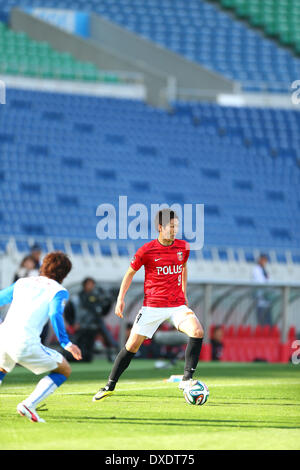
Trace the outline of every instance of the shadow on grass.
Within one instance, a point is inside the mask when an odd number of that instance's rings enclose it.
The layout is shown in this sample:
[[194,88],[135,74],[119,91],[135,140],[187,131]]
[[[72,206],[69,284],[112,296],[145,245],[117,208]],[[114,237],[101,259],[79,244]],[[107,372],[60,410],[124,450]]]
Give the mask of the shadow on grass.
[[220,427],[239,428],[260,429],[264,428],[285,429],[293,429],[295,430],[300,429],[300,426],[292,426],[287,423],[283,424],[274,423],[266,421],[236,420],[212,419],[197,419],[187,418],[183,419],[171,418],[168,419],[164,418],[145,418],[119,417],[113,416],[109,417],[81,416],[77,418],[68,418],[60,416],[56,416],[55,418],[51,418],[51,421],[61,421],[63,419],[67,422],[80,422],[84,423],[88,422],[117,424],[149,426],[184,426],[185,428],[188,426],[201,427],[205,426]]

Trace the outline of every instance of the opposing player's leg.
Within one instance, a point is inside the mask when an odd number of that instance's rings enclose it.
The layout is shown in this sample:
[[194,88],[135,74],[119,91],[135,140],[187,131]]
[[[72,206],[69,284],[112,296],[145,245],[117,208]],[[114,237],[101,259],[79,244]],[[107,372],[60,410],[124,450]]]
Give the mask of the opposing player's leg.
[[25,400],[18,404],[17,411],[23,416],[25,416],[34,422],[45,422],[38,415],[35,408],[50,395],[67,380],[71,372],[71,368],[67,360],[58,352],[40,345],[36,345],[23,354],[17,362],[37,375],[48,372],[48,375],[44,376],[38,383],[33,391]]
[[144,341],[146,337],[142,335],[138,334],[131,330],[130,335],[126,343],[124,348],[121,349],[115,360],[107,383],[104,387],[99,390],[93,398],[93,401],[98,401],[108,397],[112,395],[118,381],[120,377],[123,373],[128,367],[131,361],[140,347]]
[[185,353],[185,361],[184,374],[182,380],[179,385],[179,388],[183,390],[187,386],[193,384],[193,376],[196,370],[198,363],[203,341],[204,332],[201,324],[196,316],[193,311],[189,311],[184,313],[181,320],[178,324],[177,329],[181,332],[185,333],[189,338]]
[[46,422],[41,418],[40,418],[36,411],[36,407],[49,396],[54,393],[56,389],[62,385],[67,379],[70,375],[71,371],[71,367],[64,357],[62,361],[52,372],[51,370],[50,374],[42,378],[38,383],[36,387],[29,397],[22,402],[17,405],[17,410],[21,416],[25,416],[34,422]]
[[30,396],[22,402],[18,404],[17,409],[18,413],[22,416],[25,416],[34,422],[46,422],[41,418],[40,418],[36,411],[36,407],[49,396],[54,393],[56,389],[62,385],[67,379],[70,375],[71,371],[71,367],[65,358],[63,358],[62,362],[48,375],[42,378],[38,383],[36,387]]

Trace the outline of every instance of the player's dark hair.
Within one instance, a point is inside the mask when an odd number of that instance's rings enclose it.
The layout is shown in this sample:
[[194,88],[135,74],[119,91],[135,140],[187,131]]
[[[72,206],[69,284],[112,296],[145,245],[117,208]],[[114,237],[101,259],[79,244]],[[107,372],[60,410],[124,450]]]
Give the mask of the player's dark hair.
[[175,211],[171,209],[167,208],[158,211],[155,217],[155,227],[158,231],[158,226],[161,225],[165,227],[168,223],[169,224],[172,219],[177,219],[178,221],[178,217]]
[[41,275],[49,278],[61,283],[71,270],[72,268],[72,264],[69,258],[66,254],[61,251],[56,251],[50,253],[46,255],[43,261],[42,265],[40,269],[40,273]]

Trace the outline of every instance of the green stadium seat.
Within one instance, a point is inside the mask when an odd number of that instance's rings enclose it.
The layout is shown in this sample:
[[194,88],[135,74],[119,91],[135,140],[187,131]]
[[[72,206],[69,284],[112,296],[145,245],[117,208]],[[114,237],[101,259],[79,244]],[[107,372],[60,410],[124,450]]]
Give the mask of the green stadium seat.
[[119,81],[117,77],[110,74],[100,73],[98,69],[94,64],[77,60],[68,52],[62,52],[53,49],[48,42],[44,41],[39,42],[31,39],[25,32],[16,32],[8,28],[4,23],[0,22],[0,72],[3,74],[16,75],[20,75],[44,78],[52,78],[66,80],[80,80],[109,82],[111,83]]
[[223,7],[228,8],[233,8],[235,5],[235,0],[221,0],[221,3]]
[[247,19],[252,26],[261,28],[267,35],[277,38],[282,45],[293,47],[295,52],[299,55],[299,40],[298,33],[300,30],[300,0],[219,0],[220,4],[225,8],[231,8],[239,18]]

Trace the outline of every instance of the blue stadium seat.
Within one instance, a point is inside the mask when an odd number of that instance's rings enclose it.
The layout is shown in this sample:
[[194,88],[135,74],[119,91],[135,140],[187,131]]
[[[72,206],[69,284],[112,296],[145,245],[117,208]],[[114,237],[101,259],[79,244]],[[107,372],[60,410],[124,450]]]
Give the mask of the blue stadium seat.
[[[0,203],[0,235],[19,235],[49,237],[65,237],[75,243],[77,239],[97,241],[96,228],[99,219],[96,215],[96,208],[104,202],[118,205],[120,195],[128,196],[128,204],[143,203],[149,208],[152,203],[204,203],[205,225],[205,246],[260,248],[270,247],[281,253],[279,259],[284,263],[283,250],[296,250],[300,243],[299,229],[300,139],[300,112],[287,110],[223,107],[212,103],[173,102],[174,114],[151,108],[138,101],[74,96],[71,100],[69,95],[8,89],[5,114],[0,114],[0,126],[8,137],[0,141],[1,170],[0,175],[1,198]],[[68,118],[58,124],[48,114],[60,107]],[[77,125],[82,114],[89,138],[83,140],[83,128]],[[118,247],[120,256],[129,256],[123,240]],[[110,246],[106,243],[100,243],[104,255],[110,255]],[[100,132],[96,124],[105,114],[105,124]],[[26,102],[27,106],[15,109],[16,101]],[[74,250],[80,254],[81,247],[74,244]],[[221,249],[220,256],[224,260],[227,254]],[[10,131],[6,126],[6,122],[13,123]],[[209,259],[211,251],[202,254]],[[195,116],[200,121],[195,126]]]
[[[300,59],[293,56],[291,52],[280,47],[274,42],[264,37],[259,33],[220,10],[218,6],[204,0],[189,0],[188,7],[186,0],[167,1],[151,0],[122,1],[118,0],[93,0],[93,2],[79,2],[75,0],[37,0],[33,2],[28,0],[0,0],[0,20],[8,21],[10,9],[14,6],[33,6],[77,10],[93,11],[118,24],[196,62],[229,78],[241,82],[244,89],[250,91],[261,91],[290,93],[290,84],[300,76]],[[93,126],[92,121],[89,128],[82,128],[82,132],[88,134]],[[18,109],[27,103],[23,101],[15,104]],[[63,107],[57,107],[56,112],[64,112]]]

